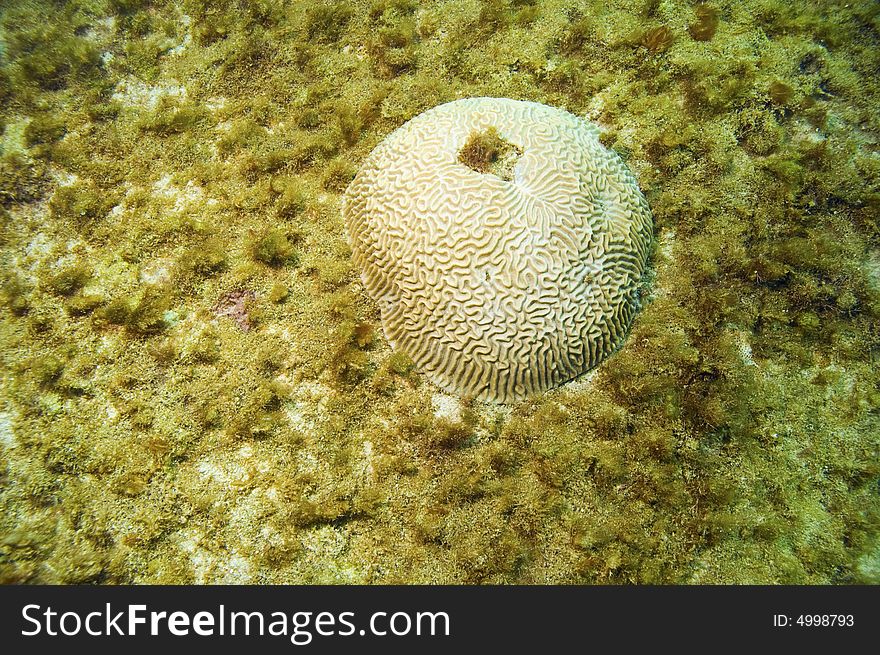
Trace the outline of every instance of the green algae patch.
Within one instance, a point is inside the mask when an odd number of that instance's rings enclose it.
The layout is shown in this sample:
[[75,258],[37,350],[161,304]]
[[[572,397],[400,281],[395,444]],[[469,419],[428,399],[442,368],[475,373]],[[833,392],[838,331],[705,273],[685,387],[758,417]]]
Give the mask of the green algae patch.
[[[0,12],[4,47],[0,56],[0,460],[5,471],[0,496],[0,581],[47,583],[877,583],[878,579],[880,436],[880,304],[879,13],[876,3],[622,1],[256,2],[230,8],[203,1],[77,0],[68,3],[8,2]],[[601,125],[603,143],[620,153],[644,190],[655,218],[656,243],[639,313],[622,348],[593,372],[555,391],[507,407],[449,396],[427,383],[409,359],[387,347],[377,312],[351,268],[339,196],[371,149],[406,120],[435,105],[466,96],[502,96],[556,105]],[[463,164],[504,176],[519,153],[496,134],[480,134],[463,153]]]
[[519,148],[506,141],[500,136],[495,128],[491,127],[486,131],[473,134],[466,142],[459,152],[458,157],[459,162],[480,173],[492,173],[505,180],[513,180],[513,169],[517,159],[522,154]]

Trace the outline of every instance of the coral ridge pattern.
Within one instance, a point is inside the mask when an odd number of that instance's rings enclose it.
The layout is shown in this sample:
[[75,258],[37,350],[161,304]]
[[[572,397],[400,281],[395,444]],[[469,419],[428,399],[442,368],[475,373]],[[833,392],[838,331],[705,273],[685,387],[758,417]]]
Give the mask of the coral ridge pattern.
[[[449,102],[424,112],[395,131],[372,151],[345,193],[343,211],[356,264],[368,294],[379,304],[385,335],[395,349],[405,352],[434,383],[457,394],[508,403],[557,386],[595,367],[621,344],[638,304],[638,284],[644,272],[652,236],[652,218],[646,201],[620,157],[600,144],[597,127],[565,111],[541,104],[502,98],[477,97]],[[473,135],[493,129],[520,152],[510,180],[474,170],[461,161],[459,153]]]

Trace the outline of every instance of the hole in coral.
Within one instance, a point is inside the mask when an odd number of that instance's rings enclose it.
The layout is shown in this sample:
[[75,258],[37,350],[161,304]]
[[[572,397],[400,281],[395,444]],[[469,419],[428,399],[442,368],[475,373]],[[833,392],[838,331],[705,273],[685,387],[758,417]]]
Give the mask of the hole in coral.
[[522,149],[503,139],[493,126],[486,130],[478,132],[473,132],[458,154],[458,161],[479,173],[495,175],[506,181],[513,180],[515,165],[522,153]]

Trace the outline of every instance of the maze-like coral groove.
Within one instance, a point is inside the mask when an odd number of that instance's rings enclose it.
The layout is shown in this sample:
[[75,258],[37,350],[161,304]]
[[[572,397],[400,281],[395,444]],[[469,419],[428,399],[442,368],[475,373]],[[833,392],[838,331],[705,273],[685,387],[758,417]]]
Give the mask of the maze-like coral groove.
[[[559,385],[596,366],[622,342],[637,305],[637,286],[646,264],[652,233],[651,213],[631,174],[618,156],[601,145],[595,127],[565,111],[540,104],[500,98],[471,98],[443,104],[419,115],[391,134],[369,156],[345,193],[343,210],[355,261],[368,294],[379,304],[385,335],[393,347],[409,355],[420,370],[438,385],[457,394],[508,403]],[[460,162],[457,154],[473,135],[491,129],[521,151],[510,182],[490,173],[479,173]]]

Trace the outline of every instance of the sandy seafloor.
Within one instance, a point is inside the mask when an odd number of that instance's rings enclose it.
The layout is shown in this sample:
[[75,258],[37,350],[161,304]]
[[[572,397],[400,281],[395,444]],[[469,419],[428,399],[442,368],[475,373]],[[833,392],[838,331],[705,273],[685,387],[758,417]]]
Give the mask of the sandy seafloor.
[[[880,154],[880,3],[868,1],[500,0],[321,2],[163,0],[6,1],[0,7],[0,370],[0,581],[14,583],[873,583],[880,581],[880,390]],[[656,238],[639,314],[623,347],[593,372],[561,388],[510,406],[479,402],[443,394],[386,344],[376,309],[351,268],[339,197],[369,151],[395,128],[429,107],[466,96],[505,96],[558,106],[600,125],[603,142],[624,157],[652,208]]]

